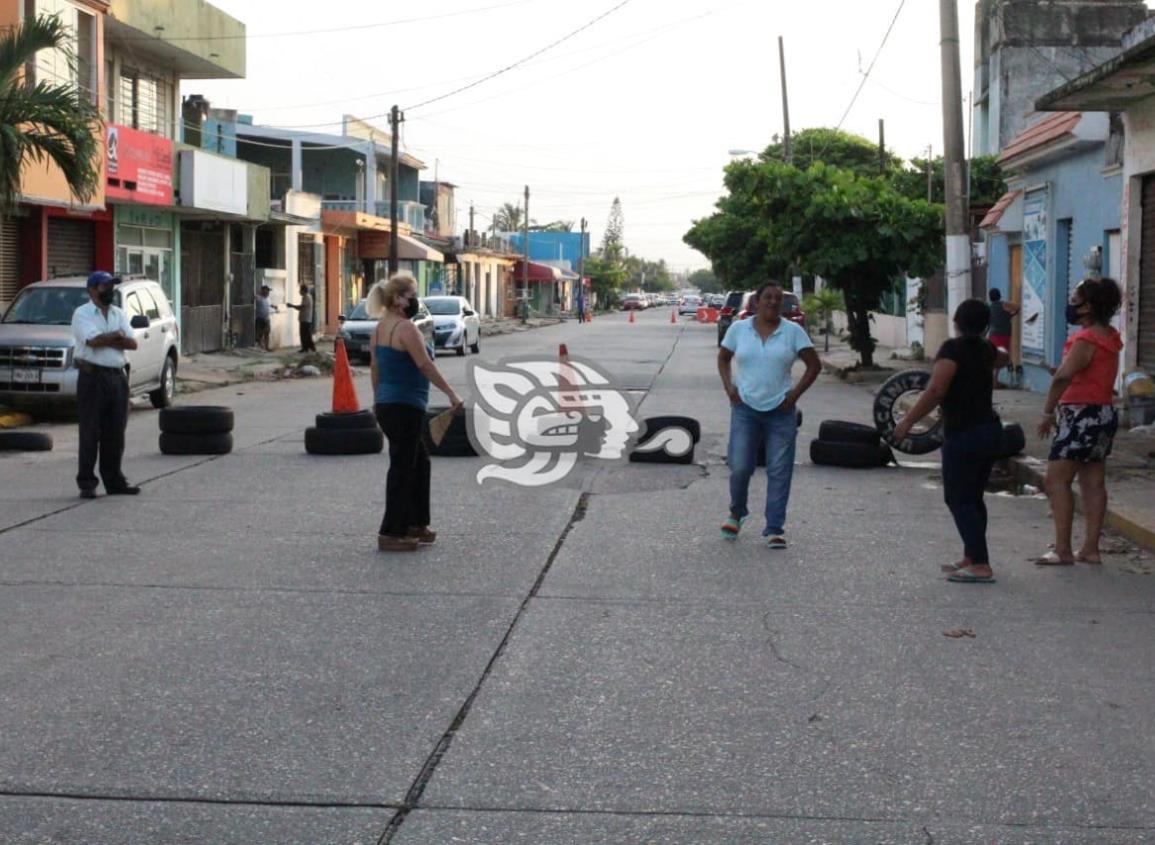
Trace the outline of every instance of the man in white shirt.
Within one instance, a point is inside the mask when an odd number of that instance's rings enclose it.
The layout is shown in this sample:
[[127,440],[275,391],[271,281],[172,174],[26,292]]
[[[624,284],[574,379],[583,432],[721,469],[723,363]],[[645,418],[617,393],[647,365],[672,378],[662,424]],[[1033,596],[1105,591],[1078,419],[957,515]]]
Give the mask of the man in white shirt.
[[300,304],[286,303],[287,307],[298,310],[298,317],[301,342],[301,352],[316,351],[313,335],[314,302],[307,285],[301,283],[300,288],[301,300]]
[[121,469],[129,404],[128,382],[125,370],[125,351],[138,348],[129,320],[124,311],[114,305],[114,286],[121,280],[106,272],[97,270],[87,278],[87,291],[91,301],[77,308],[73,314],[71,327],[75,343],[74,358],[78,371],[79,467],[77,478],[81,498],[96,498],[97,477],[94,471],[99,457],[100,477],[109,495],[137,495],[141,488],[129,484]]

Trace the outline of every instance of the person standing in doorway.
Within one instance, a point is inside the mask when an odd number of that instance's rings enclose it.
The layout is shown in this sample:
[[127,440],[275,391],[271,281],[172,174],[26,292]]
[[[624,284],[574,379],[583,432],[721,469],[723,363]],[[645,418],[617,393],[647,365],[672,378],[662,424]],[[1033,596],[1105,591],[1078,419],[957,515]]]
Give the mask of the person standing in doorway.
[[[718,351],[717,364],[722,384],[732,406],[728,460],[731,477],[729,515],[720,528],[722,539],[735,541],[749,512],[747,504],[749,483],[755,471],[759,446],[765,449],[767,482],[763,538],[771,550],[787,549],[784,527],[793,473],[797,430],[796,403],[820,375],[821,363],[804,328],[782,317],[783,290],[771,281],[761,286],[753,297],[755,316],[732,323]],[[792,384],[791,369],[799,358],[807,367],[797,386]],[[737,362],[737,378],[732,375],[732,363]]]
[[271,350],[270,338],[271,330],[271,305],[269,299],[269,295],[271,288],[267,285],[262,285],[259,290],[255,305],[255,314],[256,336],[257,345],[267,351]]
[[121,469],[129,405],[129,395],[125,351],[137,349],[129,319],[122,309],[114,305],[115,294],[114,287],[121,280],[108,272],[96,271],[87,278],[87,290],[90,301],[74,310],[71,325],[74,342],[74,360],[78,370],[77,392],[79,432],[79,466],[77,480],[81,498],[96,499],[97,478],[95,471],[99,459],[100,478],[108,495],[137,495],[141,488],[129,484]]
[[1019,386],[1020,382],[1021,370],[1011,356],[1012,336],[1013,331],[1012,320],[1020,313],[1021,307],[1016,304],[1003,301],[1001,291],[992,287],[989,292],[990,324],[988,339],[995,348],[1006,352],[1008,363],[1007,368],[1010,374],[1010,385]]
[[316,351],[313,335],[314,301],[307,285],[302,284],[299,289],[301,300],[300,304],[286,303],[287,307],[298,310],[298,318],[301,341],[301,352],[307,352]]

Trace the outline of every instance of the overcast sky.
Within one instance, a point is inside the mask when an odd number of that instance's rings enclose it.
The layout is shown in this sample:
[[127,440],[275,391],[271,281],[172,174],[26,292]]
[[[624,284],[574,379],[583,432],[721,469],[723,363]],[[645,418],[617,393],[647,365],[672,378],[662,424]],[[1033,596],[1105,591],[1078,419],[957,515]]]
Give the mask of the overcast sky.
[[[491,212],[503,202],[520,202],[525,183],[531,185],[530,216],[540,222],[587,217],[596,248],[615,195],[623,201],[626,243],[632,254],[665,260],[676,269],[708,266],[708,262],[680,240],[693,219],[711,213],[730,148],[761,149],[783,127],[776,37],[785,37],[792,129],[838,125],[900,6],[897,0],[631,0],[575,36],[496,78],[439,101],[420,105],[534,53],[621,4],[623,0],[427,0],[423,4],[355,0],[212,0],[213,4],[247,24],[249,72],[243,81],[185,81],[182,93],[204,93],[214,105],[253,114],[258,123],[281,126],[324,124],[317,130],[338,132],[341,115],[348,112],[387,127],[384,115],[395,102],[405,110],[404,148],[429,164],[426,174],[457,183],[458,226],[465,227],[470,201],[476,205],[478,228],[487,227]],[[842,128],[876,140],[878,119],[885,118],[887,146],[906,159],[942,147],[938,4],[932,0],[906,0],[869,77]],[[973,80],[973,2],[959,3],[964,98]],[[329,34],[294,34],[318,29],[346,28]]]

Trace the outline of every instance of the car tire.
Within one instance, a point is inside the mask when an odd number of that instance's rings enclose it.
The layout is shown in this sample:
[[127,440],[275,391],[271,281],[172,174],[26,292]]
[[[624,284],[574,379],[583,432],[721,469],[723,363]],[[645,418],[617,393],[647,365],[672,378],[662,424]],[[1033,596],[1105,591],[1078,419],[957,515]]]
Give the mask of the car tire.
[[231,432],[234,427],[234,415],[232,409],[224,406],[180,406],[160,410],[159,427],[161,432],[173,434],[223,434]]
[[161,373],[160,386],[155,390],[151,391],[148,395],[151,404],[154,408],[163,409],[171,407],[175,393],[175,383],[176,363],[173,355],[167,355]]
[[316,415],[315,420],[315,427],[320,429],[335,430],[366,429],[374,429],[378,426],[374,412],[364,409],[355,412],[345,413],[324,412]]
[[1003,460],[1020,454],[1025,450],[1026,442],[1026,437],[1022,426],[1017,423],[1003,424],[1001,443],[998,457]]
[[828,442],[838,442],[859,443],[876,447],[880,441],[880,436],[876,427],[857,423],[837,420],[825,420],[820,424],[818,439]]
[[455,415],[440,444],[435,444],[430,437],[428,427],[429,421],[449,409],[445,407],[429,408],[426,412],[421,434],[426,449],[431,456],[446,457],[476,457],[477,453],[469,439],[467,425],[467,416],[464,412]]
[[53,439],[49,433],[36,431],[0,430],[0,451],[51,451],[53,447]]
[[864,443],[826,441],[815,439],[810,442],[810,458],[813,464],[819,465],[861,469],[884,466],[892,455],[889,448],[880,444],[869,445]]
[[159,449],[162,454],[178,456],[195,455],[221,455],[231,453],[233,446],[233,437],[231,433],[201,433],[197,434],[166,432],[162,431],[159,436]]
[[321,455],[355,455],[380,453],[384,448],[385,437],[378,428],[334,429],[311,427],[306,429],[304,439],[305,449],[308,454]]
[[930,380],[930,373],[922,370],[907,370],[895,374],[884,382],[877,393],[873,410],[877,430],[884,440],[899,451],[913,455],[920,455],[935,451],[942,446],[942,424],[941,419],[936,425],[924,432],[910,434],[901,443],[895,443],[891,437],[898,420],[895,416],[897,400],[905,394],[924,391]]
[[474,343],[470,345],[470,349],[471,353],[476,354],[480,354],[480,329],[478,332],[477,338]]

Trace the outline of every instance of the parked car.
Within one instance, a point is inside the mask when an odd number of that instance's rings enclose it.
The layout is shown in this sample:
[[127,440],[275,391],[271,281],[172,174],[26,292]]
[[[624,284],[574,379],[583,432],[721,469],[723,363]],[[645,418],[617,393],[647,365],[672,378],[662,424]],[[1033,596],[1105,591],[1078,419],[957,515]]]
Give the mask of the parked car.
[[638,294],[627,294],[622,297],[620,304],[621,310],[625,311],[630,310],[644,310],[646,306],[642,297]]
[[725,335],[731,324],[744,309],[746,300],[752,293],[748,291],[733,290],[725,294],[719,313],[717,328],[717,340],[719,347]]
[[[798,298],[794,293],[784,291],[781,312],[783,318],[800,325],[806,329],[806,315],[802,309]],[[744,319],[752,315],[751,293],[747,298],[743,309],[737,319]]]
[[695,295],[687,295],[682,298],[678,306],[678,311],[679,315],[687,315],[685,314],[695,315],[700,307],[702,307],[702,302],[701,298]]
[[432,316],[434,345],[435,349],[455,349],[458,356],[465,356],[467,348],[475,354],[480,352],[480,319],[466,297],[447,295],[427,297],[421,300]]
[[[90,301],[84,275],[37,282],[22,288],[0,320],[0,404],[23,406],[51,404],[66,405],[76,402],[78,372],[75,361],[71,319],[76,308]],[[179,353],[179,329],[173,309],[159,283],[142,276],[125,276],[115,289],[115,304],[128,315],[139,347],[125,353],[131,395],[147,394],[153,406],[161,409],[172,404]]]
[[[364,363],[369,363],[372,355],[372,346],[371,337],[378,320],[369,316],[366,306],[366,300],[362,299],[349,315],[340,315],[338,319],[341,326],[337,335],[344,339],[347,353],[352,358],[357,358]],[[411,319],[421,332],[427,346],[433,346],[434,342],[433,318],[425,304],[420,302],[417,315]]]

